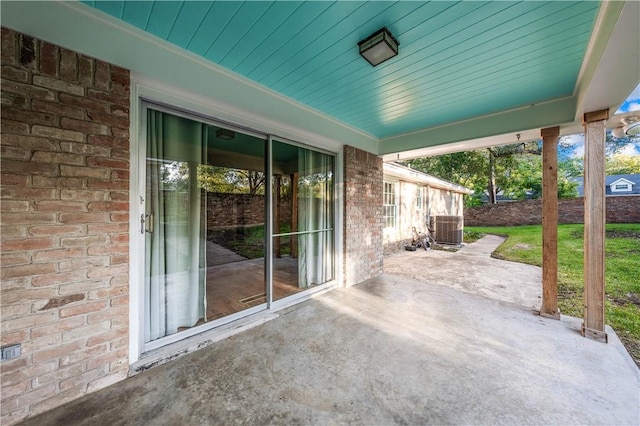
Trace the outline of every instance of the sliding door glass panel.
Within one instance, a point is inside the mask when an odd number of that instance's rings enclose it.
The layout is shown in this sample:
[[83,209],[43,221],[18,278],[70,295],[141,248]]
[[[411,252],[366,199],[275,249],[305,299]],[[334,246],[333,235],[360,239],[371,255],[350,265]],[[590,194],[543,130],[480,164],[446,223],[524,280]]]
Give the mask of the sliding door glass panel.
[[264,185],[265,140],[148,108],[147,116],[145,214],[142,219],[145,233],[145,342],[149,342],[261,304],[265,304],[264,233],[265,204]]
[[277,141],[273,141],[273,150],[273,289],[274,301],[330,281],[334,279],[334,156]]

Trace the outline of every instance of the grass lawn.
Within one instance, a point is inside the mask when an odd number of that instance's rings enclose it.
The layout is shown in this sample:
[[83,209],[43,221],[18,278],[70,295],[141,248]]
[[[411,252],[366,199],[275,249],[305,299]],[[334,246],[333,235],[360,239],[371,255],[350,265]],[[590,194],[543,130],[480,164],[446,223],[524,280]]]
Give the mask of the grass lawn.
[[[640,366],[640,224],[607,224],[606,229],[606,323],[612,326],[637,364]],[[584,226],[580,224],[558,226],[559,306],[562,314],[578,317],[583,317],[583,236]],[[465,232],[503,235],[508,237],[506,241],[496,249],[492,256],[497,258],[540,266],[542,265],[542,227],[537,226],[498,227],[465,227]]]

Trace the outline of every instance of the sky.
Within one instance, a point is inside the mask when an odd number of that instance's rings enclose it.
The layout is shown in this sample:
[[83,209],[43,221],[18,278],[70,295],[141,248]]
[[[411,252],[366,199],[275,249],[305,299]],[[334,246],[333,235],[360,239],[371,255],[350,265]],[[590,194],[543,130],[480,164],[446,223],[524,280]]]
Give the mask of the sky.
[[[569,142],[573,144],[573,149],[561,149],[559,152],[559,159],[561,160],[569,158],[580,157],[584,157],[584,134],[575,134],[567,137]],[[627,112],[640,111],[640,83],[627,98],[616,112],[616,114],[626,113]],[[626,155],[640,155],[640,141],[633,144],[627,145],[618,153]]]

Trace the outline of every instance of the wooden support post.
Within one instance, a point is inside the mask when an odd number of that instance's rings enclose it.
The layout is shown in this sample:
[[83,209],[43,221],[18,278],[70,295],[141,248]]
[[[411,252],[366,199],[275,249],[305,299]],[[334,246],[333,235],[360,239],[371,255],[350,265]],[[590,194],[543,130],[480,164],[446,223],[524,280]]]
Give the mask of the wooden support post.
[[[291,198],[291,232],[294,233],[298,230],[297,226],[298,222],[298,173],[291,174],[291,192],[290,190]],[[293,258],[297,258],[298,239],[298,235],[292,235],[290,241],[291,252],[290,256]]]
[[607,336],[605,329],[605,226],[606,220],[605,187],[605,147],[606,131],[605,122],[608,118],[608,109],[584,114],[585,142],[584,171],[584,295],[585,304],[582,331],[583,336],[606,342]]
[[543,140],[542,153],[543,166],[542,197],[542,238],[543,242],[542,251],[543,262],[542,269],[542,299],[540,315],[549,318],[560,319],[560,312],[558,308],[558,261],[557,238],[558,214],[557,171],[557,146],[559,134],[559,127],[541,129],[541,136]]
[[[278,235],[281,231],[280,225],[281,215],[280,201],[281,199],[281,175],[274,175],[274,194],[273,201],[274,199],[273,233]],[[273,243],[274,250],[274,254],[275,258],[281,258],[281,237],[275,237]]]

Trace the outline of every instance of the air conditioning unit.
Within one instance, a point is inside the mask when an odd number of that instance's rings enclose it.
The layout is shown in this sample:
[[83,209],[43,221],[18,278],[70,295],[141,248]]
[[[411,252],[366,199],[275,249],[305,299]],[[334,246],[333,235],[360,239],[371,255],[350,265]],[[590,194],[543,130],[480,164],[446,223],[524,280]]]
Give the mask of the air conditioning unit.
[[463,216],[435,216],[435,239],[437,243],[455,245],[461,245],[463,241]]

